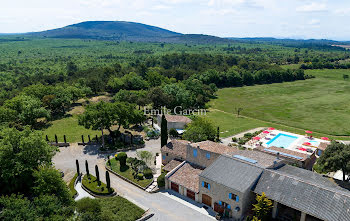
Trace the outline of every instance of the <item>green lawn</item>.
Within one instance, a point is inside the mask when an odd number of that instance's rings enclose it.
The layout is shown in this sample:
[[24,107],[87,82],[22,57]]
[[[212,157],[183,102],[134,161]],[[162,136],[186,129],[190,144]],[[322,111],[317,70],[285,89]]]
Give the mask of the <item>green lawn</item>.
[[66,135],[67,141],[68,142],[81,142],[81,135],[85,135],[84,136],[85,141],[88,141],[88,135],[90,135],[91,139],[96,136],[96,135],[101,136],[101,131],[97,131],[89,129],[86,129],[85,127],[78,125],[78,116],[76,115],[72,115],[74,116],[64,118],[50,122],[52,125],[48,127],[48,128],[43,131],[44,135],[48,135],[50,140],[54,141],[55,133],[58,137],[59,142],[63,142],[63,136]]
[[91,175],[86,175],[83,177],[82,184],[88,189],[92,192],[99,195],[106,195],[110,194],[114,192],[113,188],[108,189],[106,184],[102,182],[98,182],[97,179],[97,178],[90,174]]
[[[120,169],[120,167],[119,160],[118,162],[115,158],[111,158],[113,159],[110,159],[111,164],[110,168],[115,172],[133,182],[141,186],[142,187],[146,187],[153,181],[153,177],[152,179],[147,179],[139,180],[135,179],[132,173],[133,173],[133,171],[127,164],[127,167],[125,168]],[[107,164],[108,166],[108,163]]]
[[[309,70],[305,73],[315,75],[316,78],[303,81],[290,82],[273,84],[221,89],[218,92],[218,99],[214,99],[210,103],[211,108],[227,112],[227,115],[217,111],[209,112],[208,116],[221,127],[221,131],[229,131],[222,135],[231,135],[249,129],[262,126],[272,126],[294,132],[303,133],[304,130],[311,130],[319,133],[315,135],[340,136],[350,136],[350,127],[347,125],[350,120],[350,81],[343,81],[343,74],[350,74],[350,70]],[[237,119],[234,115],[236,107],[243,107],[242,115],[249,117],[254,119]],[[227,116],[228,113],[232,113],[232,116]]]

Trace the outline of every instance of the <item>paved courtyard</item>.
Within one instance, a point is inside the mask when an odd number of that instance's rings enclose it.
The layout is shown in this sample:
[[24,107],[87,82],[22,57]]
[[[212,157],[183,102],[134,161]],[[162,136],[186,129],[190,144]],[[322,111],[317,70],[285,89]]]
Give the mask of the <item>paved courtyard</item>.
[[[150,220],[157,220],[161,221],[165,220],[170,221],[197,221],[213,220],[213,217],[206,214],[206,211],[201,208],[195,206],[197,205],[188,206],[189,204],[183,200],[172,197],[169,197],[169,194],[161,193],[148,193],[127,182],[112,174],[111,175],[111,186],[116,190],[118,194],[123,196],[143,208],[149,208],[151,212],[155,214]],[[95,174],[94,169],[95,165],[99,166],[101,180],[105,182],[105,167],[104,167],[108,154],[100,154],[97,150],[97,146],[79,146],[76,144],[72,144],[72,146],[60,148],[60,152],[56,154],[53,161],[56,168],[62,170],[65,174],[65,180],[68,181],[74,176],[76,169],[75,161],[78,159],[81,172],[85,173],[85,160],[88,160],[90,173]],[[156,140],[146,141],[146,147],[140,150],[144,150],[151,151],[154,156],[156,152],[160,153],[160,139]],[[127,151],[128,156],[136,157],[136,151]]]

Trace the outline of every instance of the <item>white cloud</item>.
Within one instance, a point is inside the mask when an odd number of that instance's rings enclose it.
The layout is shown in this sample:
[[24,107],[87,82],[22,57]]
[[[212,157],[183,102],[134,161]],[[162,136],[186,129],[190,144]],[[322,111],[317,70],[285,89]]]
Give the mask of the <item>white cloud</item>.
[[173,7],[166,5],[156,5],[152,7],[152,10],[165,10],[170,9]]
[[296,9],[297,12],[316,12],[327,11],[327,5],[324,3],[319,3],[313,2],[310,4],[303,5],[297,8]]
[[211,9],[202,11],[201,13],[205,15],[222,15],[220,16],[224,15],[235,14],[237,13],[237,10],[228,8],[229,9]]
[[319,25],[320,24],[320,20],[318,19],[312,19],[307,23],[310,25]]
[[335,10],[334,9],[334,14],[341,16],[345,16],[350,15],[350,8],[340,8]]

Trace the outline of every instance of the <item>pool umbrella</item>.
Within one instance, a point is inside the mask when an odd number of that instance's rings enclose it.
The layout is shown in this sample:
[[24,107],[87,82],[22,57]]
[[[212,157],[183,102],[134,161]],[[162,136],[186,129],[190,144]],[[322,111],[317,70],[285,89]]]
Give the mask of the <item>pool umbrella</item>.
[[275,130],[275,128],[271,127],[269,127],[268,130]]
[[310,146],[312,144],[309,142],[304,142],[303,145]]
[[253,137],[254,140],[260,140],[262,138],[258,137]]
[[312,131],[308,130],[304,132],[306,132],[306,133],[310,134],[314,133]]
[[322,140],[329,140],[329,138],[327,137],[321,137]]
[[271,132],[264,130],[266,131],[263,131],[264,134],[267,134]]

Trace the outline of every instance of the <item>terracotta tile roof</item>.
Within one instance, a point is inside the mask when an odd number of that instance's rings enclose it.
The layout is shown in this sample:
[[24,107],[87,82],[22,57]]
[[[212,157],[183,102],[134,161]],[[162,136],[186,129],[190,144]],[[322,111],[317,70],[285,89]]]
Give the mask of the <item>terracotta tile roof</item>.
[[323,142],[321,142],[318,147],[318,149],[323,150],[321,151],[326,151],[324,150],[328,147],[329,143]]
[[179,158],[186,159],[187,145],[189,142],[190,141],[182,140],[178,140],[174,139],[167,143],[168,144],[164,146],[160,149],[163,151],[165,151],[167,152],[175,155],[179,157]]
[[172,170],[182,163],[183,161],[176,160],[172,160],[162,168],[164,169],[162,170],[168,171],[168,172]]
[[[283,155],[279,156],[282,158],[287,158],[300,161],[304,161],[309,158],[307,157],[310,155],[302,153],[295,151],[282,148],[273,146],[270,147],[265,149],[269,149],[275,151],[292,155],[299,157],[303,158],[302,159],[298,159],[291,157],[290,157]],[[259,146],[256,148],[255,148],[256,150],[264,152],[270,154],[272,154],[277,155],[275,154],[264,150],[265,148],[266,147]]]
[[216,153],[220,154],[224,154],[229,152],[233,152],[237,149],[236,148],[227,146],[222,144],[211,141],[203,141],[201,142],[195,143],[191,143],[192,148],[193,147],[198,147],[199,145],[199,148],[205,150]]
[[186,163],[181,167],[173,174],[169,177],[169,180],[188,189],[197,193],[199,192],[199,175],[203,170],[197,167],[195,167],[188,163]]
[[190,123],[191,121],[192,120],[188,118],[188,117],[180,115],[165,115],[166,120],[169,122],[179,122]]

